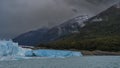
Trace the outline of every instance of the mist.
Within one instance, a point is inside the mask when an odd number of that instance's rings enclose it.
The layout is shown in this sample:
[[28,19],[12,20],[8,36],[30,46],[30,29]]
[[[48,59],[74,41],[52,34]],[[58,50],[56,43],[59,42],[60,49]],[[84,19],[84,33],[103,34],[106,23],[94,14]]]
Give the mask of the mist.
[[0,38],[13,38],[22,33],[32,30],[38,29],[44,27],[49,27],[49,28],[62,23],[67,20],[76,16],[83,15],[89,15],[87,16],[91,17],[97,14],[111,6],[119,1],[120,1],[120,0],[0,0]]

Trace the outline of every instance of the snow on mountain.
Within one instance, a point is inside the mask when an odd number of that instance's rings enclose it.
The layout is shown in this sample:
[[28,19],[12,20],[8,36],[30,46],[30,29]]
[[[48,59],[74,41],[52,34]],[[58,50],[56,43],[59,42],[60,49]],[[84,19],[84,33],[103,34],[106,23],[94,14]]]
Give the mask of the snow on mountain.
[[60,35],[66,33],[70,33],[79,32],[79,28],[81,28],[85,26],[85,23],[83,23],[89,19],[90,18],[86,15],[82,15],[80,16],[79,16],[68,21],[62,24],[57,26],[58,28],[58,34]]

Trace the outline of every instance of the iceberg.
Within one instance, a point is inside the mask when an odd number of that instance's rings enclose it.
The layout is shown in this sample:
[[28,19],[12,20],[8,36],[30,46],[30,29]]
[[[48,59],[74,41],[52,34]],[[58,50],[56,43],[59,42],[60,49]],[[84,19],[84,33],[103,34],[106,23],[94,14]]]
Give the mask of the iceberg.
[[56,50],[48,50],[44,49],[36,50],[29,49],[20,47],[18,44],[19,43],[16,43],[11,40],[7,41],[3,40],[4,41],[0,41],[0,60],[7,60],[11,59],[9,60],[13,59],[17,60],[15,59],[28,59],[32,57],[40,57],[55,58],[62,58],[76,56],[81,56],[83,55],[79,52],[70,51]]

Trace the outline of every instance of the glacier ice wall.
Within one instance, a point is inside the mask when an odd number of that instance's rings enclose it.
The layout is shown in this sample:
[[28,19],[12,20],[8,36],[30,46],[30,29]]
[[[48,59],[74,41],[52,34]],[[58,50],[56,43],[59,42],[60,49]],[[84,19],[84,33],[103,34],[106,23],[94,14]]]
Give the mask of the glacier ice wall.
[[0,41],[0,60],[4,60],[17,59],[28,59],[34,57],[40,57],[55,58],[62,58],[76,56],[81,56],[83,55],[79,52],[68,51],[56,50],[43,50],[45,49],[39,50],[35,50],[23,48],[18,46],[18,43],[13,43],[15,42],[8,40],[10,41],[7,41],[3,40],[5,41]]
[[26,52],[26,56],[33,56],[42,57],[55,58],[62,58],[76,56],[81,56],[83,55],[79,52],[70,51],[56,50],[50,50],[42,49],[40,50],[33,50],[32,52],[30,51]]
[[[26,49],[24,49],[18,46],[18,43],[14,43],[13,41],[0,41],[0,56],[25,56]],[[29,49],[28,48],[28,50],[29,50]]]
[[19,43],[15,43],[11,40],[7,41],[6,40],[2,40],[1,42],[0,40],[0,60],[7,60],[20,59],[27,59],[27,57],[25,57],[25,54],[26,52],[31,50],[32,49],[27,49],[19,47],[18,44]]

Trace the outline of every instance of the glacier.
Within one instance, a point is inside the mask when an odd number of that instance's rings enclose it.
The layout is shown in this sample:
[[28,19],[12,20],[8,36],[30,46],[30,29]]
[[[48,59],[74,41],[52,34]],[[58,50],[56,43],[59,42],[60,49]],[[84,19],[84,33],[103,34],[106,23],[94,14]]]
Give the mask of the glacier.
[[56,58],[61,58],[75,56],[81,56],[83,55],[79,52],[69,51],[55,50],[50,50],[42,49],[40,50],[34,50],[31,52],[32,51],[27,51],[26,56],[32,56],[43,57]]
[[58,50],[50,50],[44,49],[34,50],[20,47],[18,44],[19,43],[16,43],[11,40],[5,41],[7,40],[1,40],[0,43],[0,60],[14,60],[25,59],[29,59],[33,57],[39,57],[54,58],[62,58],[69,57],[78,56],[82,56],[81,52],[68,51]]
[[26,58],[27,60],[27,57],[25,57],[25,53],[28,51],[31,51],[31,49],[22,48],[18,46],[18,43],[16,43],[11,40],[5,41],[7,40],[1,40],[0,43],[0,60],[8,60],[13,59],[11,60],[18,59],[25,59]]

